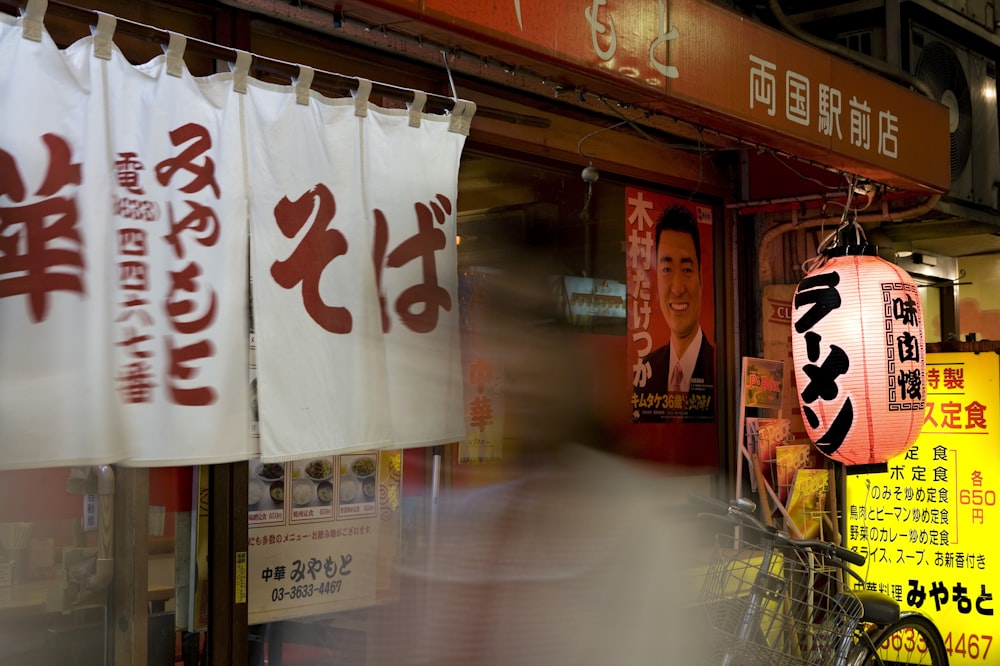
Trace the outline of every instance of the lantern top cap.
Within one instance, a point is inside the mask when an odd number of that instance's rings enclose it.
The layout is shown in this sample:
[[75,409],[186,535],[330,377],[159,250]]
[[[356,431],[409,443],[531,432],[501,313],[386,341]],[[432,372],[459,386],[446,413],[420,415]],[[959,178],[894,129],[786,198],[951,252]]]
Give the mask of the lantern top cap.
[[819,254],[824,257],[859,256],[878,256],[878,246],[870,245],[864,230],[857,221],[855,211],[849,209],[845,211],[840,226],[828,236],[818,249]]

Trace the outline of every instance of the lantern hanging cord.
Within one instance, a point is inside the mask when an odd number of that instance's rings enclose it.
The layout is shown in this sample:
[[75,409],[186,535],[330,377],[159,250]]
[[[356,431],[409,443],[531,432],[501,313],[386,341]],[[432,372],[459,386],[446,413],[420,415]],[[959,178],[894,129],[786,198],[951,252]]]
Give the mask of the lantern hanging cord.
[[826,258],[826,250],[839,245],[841,241],[848,236],[849,230],[854,232],[854,245],[867,245],[867,238],[864,231],[856,219],[856,210],[851,206],[857,185],[858,177],[848,177],[847,193],[841,220],[837,228],[824,237],[817,246],[817,255],[803,262],[802,269],[807,274],[824,263]]

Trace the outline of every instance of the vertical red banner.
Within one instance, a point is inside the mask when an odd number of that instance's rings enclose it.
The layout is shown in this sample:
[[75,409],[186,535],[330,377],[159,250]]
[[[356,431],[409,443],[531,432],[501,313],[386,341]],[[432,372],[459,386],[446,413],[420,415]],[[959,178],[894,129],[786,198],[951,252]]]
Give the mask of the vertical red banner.
[[459,443],[459,463],[480,463],[501,461],[503,456],[504,414],[504,369],[481,338],[485,322],[485,303],[490,286],[489,273],[467,270],[459,274],[458,292],[462,333],[462,365],[464,388],[464,408],[466,435]]

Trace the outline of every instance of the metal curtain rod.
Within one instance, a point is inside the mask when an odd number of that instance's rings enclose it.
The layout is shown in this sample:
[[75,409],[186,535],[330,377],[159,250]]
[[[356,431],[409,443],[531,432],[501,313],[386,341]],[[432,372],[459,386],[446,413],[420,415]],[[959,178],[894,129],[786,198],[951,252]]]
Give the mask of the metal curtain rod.
[[[315,69],[313,89],[336,96],[347,97],[357,90],[358,78],[319,69]],[[170,31],[164,30],[116,16],[116,31],[165,46],[169,43]],[[101,12],[83,8],[58,0],[48,0],[46,13],[95,27]],[[299,75],[299,65],[277,59],[252,54],[251,70],[280,76],[292,80]],[[186,36],[187,50],[219,60],[235,63],[238,54],[238,50]],[[372,81],[372,93],[409,103],[415,99],[415,90]],[[456,98],[425,92],[427,101],[424,108],[429,111],[450,111],[455,107]],[[13,15],[17,16],[23,13],[27,4],[22,0],[0,0],[0,8]]]

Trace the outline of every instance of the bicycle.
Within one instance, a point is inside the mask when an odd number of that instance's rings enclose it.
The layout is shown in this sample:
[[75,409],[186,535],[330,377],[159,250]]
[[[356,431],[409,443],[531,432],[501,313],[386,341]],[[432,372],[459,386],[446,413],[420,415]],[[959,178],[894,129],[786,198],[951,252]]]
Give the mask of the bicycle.
[[[939,630],[927,616],[914,612],[901,613],[898,602],[883,594],[863,589],[866,581],[847,564],[863,565],[866,557],[826,541],[794,539],[780,531],[764,526],[753,514],[757,505],[744,498],[727,503],[704,497],[692,496],[691,501],[736,525],[732,533],[716,535],[716,559],[707,567],[701,592],[701,606],[714,632],[713,654],[723,666],[912,666],[948,666],[948,654]],[[860,590],[848,590],[842,571],[860,584]]]

